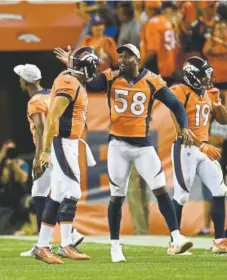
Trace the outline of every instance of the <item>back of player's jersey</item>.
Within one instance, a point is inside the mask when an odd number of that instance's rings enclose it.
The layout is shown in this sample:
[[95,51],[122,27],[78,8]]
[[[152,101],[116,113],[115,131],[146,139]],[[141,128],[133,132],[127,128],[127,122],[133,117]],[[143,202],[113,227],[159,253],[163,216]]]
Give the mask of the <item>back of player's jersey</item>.
[[[151,18],[144,26],[142,30],[141,38],[142,60],[144,59],[149,52],[154,51],[157,55],[157,60],[159,71],[162,77],[169,77],[174,73],[176,63],[175,62],[176,58],[175,56],[176,52],[175,47],[176,49],[176,43],[175,32],[173,27],[171,23],[166,16],[162,15],[158,15]],[[144,47],[144,52],[143,50]]]
[[39,91],[29,100],[27,110],[27,115],[30,126],[30,130],[32,134],[34,144],[36,143],[35,134],[35,128],[33,119],[32,115],[38,113],[42,113],[46,118],[48,111],[48,110],[50,103],[50,94],[49,96],[50,89],[44,89],[40,91]]
[[182,83],[178,85],[173,85],[170,89],[174,94],[181,102],[185,107],[187,113],[189,124],[189,128],[195,135],[200,141],[208,141],[209,132],[210,118],[211,120],[212,104],[210,98],[207,92],[205,92],[204,96],[200,96],[190,88]]
[[137,79],[133,81],[128,80],[124,77],[119,75],[118,71],[114,72],[109,70],[104,73],[108,81],[109,88],[108,97],[108,101],[110,109],[111,115],[110,134],[117,136],[124,137],[146,137],[148,133],[149,128],[150,116],[153,103],[154,99],[154,95],[156,91],[165,86],[165,82],[161,78],[161,77],[152,73],[146,69],[143,69]]
[[65,138],[75,139],[80,137],[83,132],[85,125],[86,120],[87,112],[88,99],[86,90],[76,77],[72,76],[68,71],[63,71],[55,80],[53,86],[51,90],[51,106],[56,96],[63,96],[69,99],[69,104],[59,120],[58,131],[56,131],[56,134],[61,136]]

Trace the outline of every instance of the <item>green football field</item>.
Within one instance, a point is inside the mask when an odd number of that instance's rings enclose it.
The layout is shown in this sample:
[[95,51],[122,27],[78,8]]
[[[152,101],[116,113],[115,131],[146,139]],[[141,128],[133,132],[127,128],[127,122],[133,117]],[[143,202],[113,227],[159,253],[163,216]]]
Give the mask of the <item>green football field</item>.
[[19,253],[24,250],[31,247],[33,241],[10,240],[0,239],[0,280],[36,280],[52,279],[56,280],[65,279],[74,280],[79,279],[83,280],[113,279],[120,280],[126,279],[130,280],[157,279],[188,279],[192,280],[197,279],[210,279],[214,280],[223,279],[227,280],[227,255],[213,255],[209,250],[192,250],[194,256],[167,256],[165,248],[151,247],[129,246],[124,246],[124,252],[128,261],[125,263],[111,263],[109,255],[109,246],[100,244],[82,244],[80,247],[81,250],[87,253],[92,257],[90,261],[77,261],[65,260],[65,265],[49,265],[33,258],[23,258],[19,257]]

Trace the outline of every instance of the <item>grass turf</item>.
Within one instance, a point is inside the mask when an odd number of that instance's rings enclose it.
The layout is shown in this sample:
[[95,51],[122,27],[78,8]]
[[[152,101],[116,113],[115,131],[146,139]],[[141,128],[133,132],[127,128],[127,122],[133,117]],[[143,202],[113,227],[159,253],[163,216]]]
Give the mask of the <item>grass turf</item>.
[[88,280],[110,279],[123,280],[128,279],[132,280],[155,279],[188,279],[192,280],[197,279],[216,280],[227,279],[227,255],[213,255],[211,252],[203,250],[193,250],[193,256],[167,256],[165,248],[151,247],[124,246],[124,252],[127,258],[127,263],[111,263],[109,255],[109,246],[98,244],[82,244],[79,249],[89,254],[93,258],[89,261],[72,261],[64,258],[65,265],[49,265],[33,258],[23,258],[18,256],[20,252],[28,249],[32,246],[32,242],[17,240],[8,240],[0,239],[0,280],[52,280],[69,280],[73,279]]

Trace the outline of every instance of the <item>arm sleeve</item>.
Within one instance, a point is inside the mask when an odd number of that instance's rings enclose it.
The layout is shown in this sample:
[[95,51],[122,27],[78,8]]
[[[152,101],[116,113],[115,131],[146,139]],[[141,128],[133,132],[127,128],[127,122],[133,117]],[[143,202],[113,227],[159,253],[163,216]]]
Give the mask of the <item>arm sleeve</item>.
[[107,90],[108,85],[107,84],[107,79],[105,74],[103,73],[99,75],[92,79],[92,81],[88,82],[86,87],[89,93],[90,92],[106,92]]
[[183,105],[171,92],[167,87],[164,87],[155,93],[154,98],[160,101],[168,107],[174,114],[181,128],[188,128],[188,120],[186,112]]

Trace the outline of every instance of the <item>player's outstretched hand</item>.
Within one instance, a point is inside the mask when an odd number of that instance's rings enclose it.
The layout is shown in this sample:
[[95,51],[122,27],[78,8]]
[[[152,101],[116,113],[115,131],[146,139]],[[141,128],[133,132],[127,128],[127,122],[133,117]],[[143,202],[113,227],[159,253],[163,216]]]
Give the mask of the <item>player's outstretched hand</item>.
[[209,144],[203,143],[200,146],[200,151],[206,154],[212,161],[215,160],[216,160],[220,159],[221,155],[220,150],[217,148]]
[[183,141],[183,143],[186,147],[188,146],[190,147],[193,143],[193,139],[188,129],[184,128],[183,127],[180,131],[179,136],[182,137]]
[[58,59],[67,66],[68,64],[69,54],[70,56],[71,50],[71,46],[68,46],[67,49],[67,51],[66,51],[61,48],[58,48],[60,47],[54,49],[54,54],[55,54],[57,59]]
[[49,167],[50,165],[50,153],[48,152],[42,152],[41,156],[40,157],[40,163],[41,165],[44,169]]

